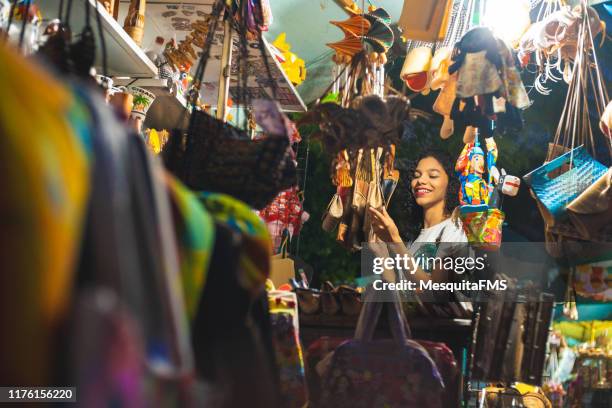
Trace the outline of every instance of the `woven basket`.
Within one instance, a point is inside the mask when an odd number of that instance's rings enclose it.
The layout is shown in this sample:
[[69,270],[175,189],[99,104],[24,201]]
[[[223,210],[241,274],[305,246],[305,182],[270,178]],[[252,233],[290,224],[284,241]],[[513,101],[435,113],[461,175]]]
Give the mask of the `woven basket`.
[[[565,214],[567,205],[603,175],[607,171],[606,167],[588,155],[584,147],[580,146],[539,167],[523,177],[525,181],[531,188],[548,213],[556,220],[562,219]],[[561,174],[555,176],[551,175],[571,162],[571,168]]]

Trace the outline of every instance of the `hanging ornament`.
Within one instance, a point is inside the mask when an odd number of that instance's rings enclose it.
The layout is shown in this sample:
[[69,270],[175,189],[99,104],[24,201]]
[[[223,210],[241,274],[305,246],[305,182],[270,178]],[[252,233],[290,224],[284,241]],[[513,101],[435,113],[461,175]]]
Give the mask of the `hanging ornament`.
[[340,28],[344,32],[345,36],[354,36],[359,37],[363,36],[367,33],[370,28],[371,24],[369,20],[362,15],[355,15],[344,21],[330,21],[330,23]]

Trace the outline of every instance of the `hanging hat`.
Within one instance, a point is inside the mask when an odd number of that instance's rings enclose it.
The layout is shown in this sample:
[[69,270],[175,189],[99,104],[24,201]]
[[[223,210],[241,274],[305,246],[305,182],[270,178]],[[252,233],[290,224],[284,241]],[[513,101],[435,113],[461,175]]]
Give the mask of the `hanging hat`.
[[448,70],[451,61],[452,47],[443,47],[438,49],[437,49],[431,60],[430,73],[430,81],[432,90],[437,90],[443,87],[449,81],[449,74]]
[[432,54],[431,48],[427,46],[421,46],[411,50],[406,57],[400,75],[405,82],[408,88],[416,92],[420,92],[429,86],[429,71],[431,66]]

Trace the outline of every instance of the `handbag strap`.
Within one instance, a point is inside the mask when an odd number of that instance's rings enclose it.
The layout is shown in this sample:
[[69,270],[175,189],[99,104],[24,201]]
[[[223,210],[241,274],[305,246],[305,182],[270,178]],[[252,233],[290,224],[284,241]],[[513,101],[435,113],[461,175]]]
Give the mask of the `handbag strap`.
[[[236,20],[230,8],[227,4],[225,0],[217,0],[214,5],[211,13],[212,19],[212,25],[207,34],[204,45],[202,55],[198,63],[194,76],[194,82],[196,90],[201,86],[210,56],[210,51],[216,30],[217,30],[222,11],[226,10],[225,18],[231,19],[240,36],[240,44],[242,53],[248,53],[246,42],[247,31],[246,22],[248,11],[244,1],[240,1],[238,6],[240,15],[240,21]],[[273,98],[276,98],[278,86],[272,75],[269,62],[266,55],[266,47],[261,33],[257,36],[259,44],[259,48],[270,84],[272,90]],[[195,97],[192,103],[195,104]],[[246,64],[247,60],[242,62]]]
[[[374,298],[375,291],[369,286],[364,295],[364,300],[355,331],[354,338],[361,341],[368,342],[372,340],[383,308],[383,302],[377,301]],[[389,321],[389,325],[393,339],[401,345],[404,345],[412,336],[410,328],[408,324],[397,292],[392,291],[393,297],[393,301],[387,303],[387,312]]]

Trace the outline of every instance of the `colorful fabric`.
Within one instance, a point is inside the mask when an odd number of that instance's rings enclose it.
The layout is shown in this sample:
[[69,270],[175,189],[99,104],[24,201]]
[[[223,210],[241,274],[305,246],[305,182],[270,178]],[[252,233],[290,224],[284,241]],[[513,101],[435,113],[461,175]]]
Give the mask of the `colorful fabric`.
[[576,274],[574,282],[576,294],[585,297],[591,298],[600,301],[608,302],[612,301],[612,259],[604,261],[580,265],[576,266]]
[[175,210],[175,225],[179,250],[181,275],[185,301],[189,320],[192,321],[195,315],[203,287],[205,283],[215,238],[215,231],[213,219],[200,202],[197,196],[171,175],[167,174],[166,180],[173,206]]
[[291,408],[303,407],[308,399],[305,380],[304,359],[299,333],[299,325],[296,293],[281,291],[270,291],[268,296],[275,355],[280,373],[282,407]]
[[458,71],[458,76],[456,92],[457,97],[462,98],[467,98],[479,95],[491,94],[498,91],[504,85],[495,65],[487,58],[487,50],[473,53],[467,53],[463,64]]
[[271,204],[257,213],[266,223],[272,239],[275,252],[280,247],[284,230],[287,230],[291,236],[298,235],[301,228],[304,216],[305,215],[297,186],[280,193]]
[[221,193],[201,192],[199,198],[215,221],[225,224],[243,235],[242,250],[239,263],[240,271],[239,279],[242,286],[246,289],[256,293],[260,291],[264,286],[270,270],[270,258],[272,254],[272,247],[269,233],[265,224],[258,216],[251,207],[239,200]]
[[504,212],[496,208],[492,208],[485,211],[466,213],[460,213],[463,227],[468,239],[468,242],[474,246],[487,250],[498,250],[501,244],[503,223],[505,216]]
[[[0,45],[0,88],[4,92],[0,104],[0,179],[3,190],[0,206],[2,238],[0,238],[0,270],[4,272],[0,282],[2,288],[0,320],[3,327],[10,327],[4,337],[6,347],[0,358],[9,369],[6,373],[12,382],[28,385],[49,383],[44,379],[47,372],[51,330],[67,309],[78,252],[89,183],[89,165],[85,143],[88,137],[85,112],[73,95],[53,78],[4,45]],[[15,319],[15,305],[20,305],[20,319]]]

